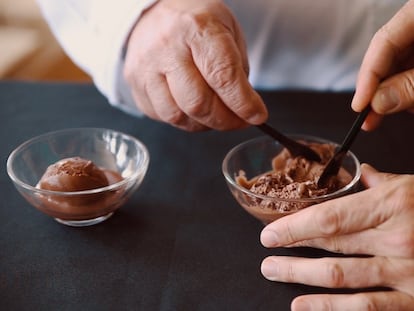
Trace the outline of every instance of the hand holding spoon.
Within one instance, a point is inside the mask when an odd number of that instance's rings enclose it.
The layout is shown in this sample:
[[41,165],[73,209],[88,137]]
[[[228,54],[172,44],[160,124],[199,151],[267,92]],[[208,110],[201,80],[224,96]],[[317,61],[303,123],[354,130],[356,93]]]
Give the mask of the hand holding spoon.
[[354,122],[351,128],[347,134],[342,144],[336,151],[334,155],[327,164],[317,182],[318,187],[324,187],[327,183],[331,177],[337,174],[341,166],[342,161],[344,156],[350,148],[360,130],[362,125],[370,111],[370,104],[360,113]]
[[320,162],[321,160],[320,156],[314,150],[309,147],[294,140],[284,135],[265,123],[257,126],[260,130],[269,135],[282,144],[290,153],[294,157],[301,156],[309,160],[314,161]]

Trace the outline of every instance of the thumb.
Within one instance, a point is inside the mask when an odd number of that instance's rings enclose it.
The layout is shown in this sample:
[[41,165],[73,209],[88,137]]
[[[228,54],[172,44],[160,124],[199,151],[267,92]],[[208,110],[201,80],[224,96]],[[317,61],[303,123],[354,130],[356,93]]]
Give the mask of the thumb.
[[384,115],[385,114],[389,114],[405,110],[414,110],[414,70],[410,70],[395,75],[385,80],[381,83],[374,96],[371,104],[372,108],[376,113]]
[[361,165],[361,172],[362,170],[361,178],[362,182],[367,188],[371,188],[376,186],[394,177],[395,177],[395,175],[391,173],[386,173],[377,171],[375,168],[368,164],[364,163],[362,164]]

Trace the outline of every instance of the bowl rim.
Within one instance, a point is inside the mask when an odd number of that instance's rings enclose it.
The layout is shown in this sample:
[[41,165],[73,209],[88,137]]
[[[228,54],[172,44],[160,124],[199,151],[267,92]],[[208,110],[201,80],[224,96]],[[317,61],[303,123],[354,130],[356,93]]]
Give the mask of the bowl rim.
[[[267,136],[260,136],[242,142],[231,148],[225,156],[222,162],[222,172],[227,182],[238,190],[247,195],[255,197],[264,200],[303,203],[311,203],[318,202],[338,197],[339,196],[353,188],[359,181],[361,176],[361,163],[352,151],[348,151],[347,155],[351,157],[356,166],[356,170],[355,175],[351,181],[345,186],[334,192],[311,198],[302,198],[298,199],[294,198],[284,198],[274,197],[258,194],[251,191],[250,190],[239,185],[233,177],[228,173],[228,162],[230,157],[236,152],[245,146],[259,141],[268,141],[280,145],[280,143],[272,138]],[[334,144],[335,146],[339,146],[339,144],[333,141],[323,138],[315,136],[302,134],[286,134],[291,138],[309,140],[316,142]]]
[[[11,180],[20,187],[35,193],[46,195],[61,196],[77,196],[82,195],[95,194],[107,191],[113,191],[124,186],[132,181],[137,179],[140,175],[145,173],[149,165],[150,157],[148,149],[142,141],[133,136],[117,130],[107,128],[95,127],[74,127],[47,132],[31,138],[18,145],[9,155],[6,162],[7,172]],[[142,158],[141,160],[142,164],[134,173],[118,182],[109,185],[104,187],[96,188],[87,190],[66,192],[42,189],[28,184],[19,179],[12,168],[13,161],[19,152],[26,148],[30,145],[45,139],[45,138],[72,132],[81,132],[79,131],[98,132],[108,131],[117,134],[134,142],[138,149],[142,151]]]

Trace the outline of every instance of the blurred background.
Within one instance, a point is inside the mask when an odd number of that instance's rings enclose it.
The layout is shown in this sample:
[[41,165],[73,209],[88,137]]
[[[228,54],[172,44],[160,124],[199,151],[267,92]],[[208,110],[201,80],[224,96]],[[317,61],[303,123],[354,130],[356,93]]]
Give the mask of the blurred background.
[[84,72],[71,62],[52,35],[37,6],[35,0],[0,0],[0,79],[19,80],[54,81],[64,81],[89,82],[92,80]]

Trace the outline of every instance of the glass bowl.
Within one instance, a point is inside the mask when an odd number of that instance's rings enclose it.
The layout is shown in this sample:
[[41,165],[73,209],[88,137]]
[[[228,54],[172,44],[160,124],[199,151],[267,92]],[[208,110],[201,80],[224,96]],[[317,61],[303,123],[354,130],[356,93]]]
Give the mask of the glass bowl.
[[[60,223],[73,226],[87,226],[99,223],[109,218],[117,209],[121,207],[142,182],[149,166],[149,154],[145,145],[136,138],[110,129],[98,128],[73,128],[47,133],[29,140],[17,147],[9,156],[7,162],[7,172],[20,194],[31,204],[42,212],[52,217]],[[101,169],[117,174],[118,180],[104,187],[87,190],[65,192],[40,189],[37,185],[48,167],[60,160],[73,157],[79,157],[90,160]]]
[[[228,186],[232,194],[238,203],[251,215],[261,221],[265,225],[281,217],[298,211],[311,205],[348,194],[357,191],[361,174],[359,161],[353,153],[349,151],[345,156],[341,167],[346,170],[350,175],[348,183],[338,190],[327,194],[318,195],[310,198],[286,198],[264,195],[253,192],[239,182],[241,174],[248,180],[273,170],[272,161],[284,148],[281,144],[270,137],[259,137],[241,143],[230,150],[225,157],[222,163],[222,171]],[[338,144],[321,138],[303,135],[290,135],[291,138],[305,143],[311,143],[332,144],[337,148]]]

